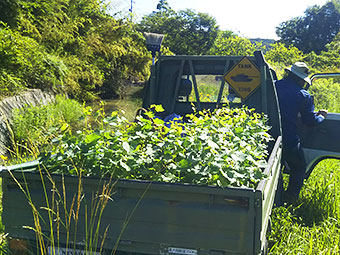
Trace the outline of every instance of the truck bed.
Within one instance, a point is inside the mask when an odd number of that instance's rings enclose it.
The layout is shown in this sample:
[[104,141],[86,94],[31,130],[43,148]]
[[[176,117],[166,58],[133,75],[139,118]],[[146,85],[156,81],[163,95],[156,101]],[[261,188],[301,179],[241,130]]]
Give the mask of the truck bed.
[[[244,188],[225,188],[184,184],[162,183],[133,180],[123,180],[113,181],[112,199],[108,202],[100,221],[100,232],[102,236],[108,226],[104,249],[111,252],[114,248],[118,251],[151,254],[181,254],[185,255],[208,254],[260,254],[265,250],[266,234],[269,219],[273,204],[281,168],[281,137],[278,137],[270,155],[265,172],[269,177],[260,182],[256,189]],[[0,174],[3,179],[2,185],[3,193],[3,206],[2,221],[9,236],[15,238],[35,240],[35,232],[22,226],[34,226],[32,211],[27,199],[13,177],[22,185],[24,189],[28,188],[32,200],[45,222],[41,221],[43,233],[49,235],[48,213],[41,207],[47,207],[42,182],[44,180],[50,207],[53,194],[52,190],[59,189],[62,198],[64,193],[63,183],[64,183],[67,208],[70,208],[73,197],[77,194],[79,180],[77,177],[53,174],[52,177],[55,187],[51,183],[47,176],[36,171],[39,165],[31,164],[3,167]],[[76,241],[80,249],[84,249],[86,226],[90,218],[91,204],[99,189],[111,180],[86,177],[82,177],[82,182],[84,195],[79,212],[79,218],[77,226]],[[60,247],[65,246],[67,236],[65,229],[60,228]],[[70,231],[71,236],[70,240],[74,240],[75,231]],[[60,216],[65,214],[60,208]]]

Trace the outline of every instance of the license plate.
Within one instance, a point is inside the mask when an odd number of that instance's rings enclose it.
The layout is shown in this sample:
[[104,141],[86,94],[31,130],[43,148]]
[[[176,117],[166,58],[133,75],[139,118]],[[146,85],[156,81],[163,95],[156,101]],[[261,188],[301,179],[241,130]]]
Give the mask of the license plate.
[[51,247],[48,247],[48,255],[100,255],[100,253],[98,252],[87,252],[83,250],[77,249],[67,248],[69,249],[64,248],[60,248],[56,247],[55,248]]
[[168,247],[168,253],[171,254],[189,255],[197,255],[197,250],[191,249],[180,248],[174,247]]

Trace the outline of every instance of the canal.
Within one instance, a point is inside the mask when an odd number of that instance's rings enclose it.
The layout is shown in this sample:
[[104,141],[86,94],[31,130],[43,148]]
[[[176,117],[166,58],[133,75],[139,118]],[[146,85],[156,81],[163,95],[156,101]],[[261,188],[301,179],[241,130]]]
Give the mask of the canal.
[[[132,85],[127,88],[127,91],[125,96],[121,99],[109,99],[103,100],[105,104],[104,107],[106,114],[110,114],[114,111],[119,111],[121,115],[123,115],[129,120],[134,120],[137,109],[141,108],[142,106],[143,90],[143,86],[136,85]],[[93,104],[94,108],[96,107]]]

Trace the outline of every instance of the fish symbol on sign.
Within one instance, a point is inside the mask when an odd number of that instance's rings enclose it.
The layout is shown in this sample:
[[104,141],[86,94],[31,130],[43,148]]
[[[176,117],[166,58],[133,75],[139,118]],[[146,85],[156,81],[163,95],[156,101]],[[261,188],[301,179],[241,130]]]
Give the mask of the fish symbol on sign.
[[235,76],[229,77],[235,82],[250,82],[254,79],[251,78],[260,78],[257,76],[249,76],[245,74],[241,73],[243,74],[239,74]]

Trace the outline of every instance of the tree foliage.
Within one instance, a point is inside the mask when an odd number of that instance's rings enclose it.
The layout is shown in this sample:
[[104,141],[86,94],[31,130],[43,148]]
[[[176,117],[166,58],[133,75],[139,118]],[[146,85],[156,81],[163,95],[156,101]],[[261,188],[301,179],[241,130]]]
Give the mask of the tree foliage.
[[158,4],[157,5],[157,10],[162,11],[167,11],[171,9],[170,4],[169,6],[168,1],[164,0],[160,0]]
[[319,54],[321,51],[326,50],[326,45],[332,42],[336,35],[340,30],[340,0],[331,0],[321,7],[317,6],[310,7],[305,11],[305,15],[301,17],[297,17],[280,24],[276,31],[277,35],[281,38],[279,41],[288,45],[292,44],[301,50],[305,53],[313,51]]
[[214,18],[205,13],[196,13],[195,11],[188,9],[176,12],[168,5],[167,1],[160,1],[157,7],[157,11],[155,11],[150,14],[143,17],[139,25],[140,31],[158,33],[167,35],[166,36],[163,44],[167,47],[174,53],[178,55],[206,55],[212,46],[217,35],[218,27]]
[[340,68],[340,32],[339,32],[332,42],[326,45],[326,50],[322,52],[318,55],[313,52],[310,53],[306,58],[307,61],[310,62],[313,67],[317,69],[325,71],[328,70],[331,72],[335,71],[335,72],[339,70]]
[[63,84],[62,80],[65,76],[67,69],[62,60],[57,56],[48,54],[44,47],[31,37],[25,36],[17,31],[13,31],[4,24],[0,24],[0,95],[10,95],[27,87],[32,88],[41,88],[48,87],[55,90]]
[[[144,38],[141,33],[135,31],[133,25],[122,19],[117,19],[107,15],[103,1],[95,0],[57,0],[53,1],[45,0],[34,1],[30,0],[1,1],[0,8],[0,20],[6,23],[1,27],[2,43],[0,53],[5,60],[0,62],[1,78],[0,82],[11,76],[15,81],[19,81],[23,87],[37,87],[43,89],[50,89],[66,92],[73,96],[84,100],[94,98],[99,94],[119,94],[128,80],[143,79],[147,76],[149,56],[144,45]],[[25,63],[17,63],[15,68],[16,58],[26,58]],[[12,61],[10,65],[6,65],[4,61]],[[25,65],[32,66],[28,71]],[[13,41],[13,35],[18,39]],[[20,76],[21,71],[26,74]],[[6,36],[6,33],[12,36]]]
[[252,43],[249,39],[240,37],[236,35],[229,31],[220,31],[214,43],[214,44],[209,53],[213,55],[229,55],[240,56],[253,55],[254,51],[259,50],[264,50],[265,48],[266,47],[261,44],[263,43]]
[[266,52],[265,56],[266,60],[272,63],[281,63],[287,66],[298,61],[302,61],[303,57],[303,52],[301,51],[297,48],[292,45],[291,45],[287,47],[282,43],[278,42],[276,43],[271,45],[270,49]]
[[0,0],[0,95],[11,95],[24,88],[37,88],[67,93],[72,97],[82,100],[95,99],[98,95],[105,97],[124,94],[126,84],[135,80],[144,80],[149,74],[150,56],[145,47],[145,40],[141,32],[135,30],[162,33],[166,35],[162,48],[163,54],[203,55],[207,54],[218,55],[252,55],[255,50],[269,50],[266,55],[269,61],[288,65],[302,58],[317,69],[329,66],[334,69],[339,69],[339,36],[334,36],[339,32],[340,16],[340,0],[333,0],[321,7],[315,6],[307,9],[304,16],[282,23],[278,29],[278,33],[282,38],[282,42],[266,48],[262,43],[253,43],[248,39],[240,37],[229,31],[220,31],[214,18],[204,13],[198,13],[189,9],[176,12],[170,7],[167,0],[160,0],[155,11],[143,17],[140,23],[136,25],[124,19],[113,17],[107,14],[103,0]]

